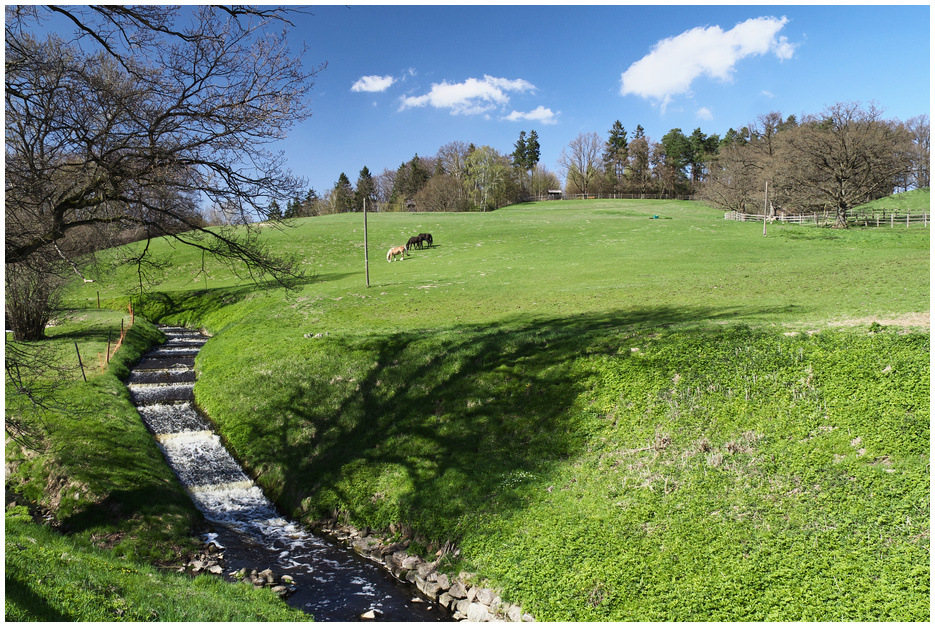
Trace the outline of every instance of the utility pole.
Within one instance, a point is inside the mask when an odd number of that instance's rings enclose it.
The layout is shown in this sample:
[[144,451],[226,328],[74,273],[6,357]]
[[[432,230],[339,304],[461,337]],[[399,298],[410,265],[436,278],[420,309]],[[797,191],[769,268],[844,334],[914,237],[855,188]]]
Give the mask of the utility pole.
[[367,211],[367,199],[366,196],[363,200],[364,228],[365,265],[366,288],[370,286],[369,279],[369,268],[368,245]]

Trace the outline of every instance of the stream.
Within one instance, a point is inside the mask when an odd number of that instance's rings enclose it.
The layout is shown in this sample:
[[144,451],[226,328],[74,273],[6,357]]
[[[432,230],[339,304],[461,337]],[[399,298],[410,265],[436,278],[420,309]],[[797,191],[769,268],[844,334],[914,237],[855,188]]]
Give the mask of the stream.
[[278,575],[292,575],[296,590],[285,602],[313,615],[316,621],[362,621],[361,615],[370,611],[381,621],[408,622],[446,621],[451,619],[445,611],[427,600],[413,587],[397,580],[387,571],[349,549],[312,533],[296,522],[285,519],[224,447],[210,422],[194,406],[195,357],[207,338],[197,332],[178,327],[163,327],[167,342],[147,353],[131,371],[127,384],[137,410],[158,443],[165,457],[198,508],[214,528],[207,538],[223,549],[226,572],[255,568],[259,571],[269,567]]

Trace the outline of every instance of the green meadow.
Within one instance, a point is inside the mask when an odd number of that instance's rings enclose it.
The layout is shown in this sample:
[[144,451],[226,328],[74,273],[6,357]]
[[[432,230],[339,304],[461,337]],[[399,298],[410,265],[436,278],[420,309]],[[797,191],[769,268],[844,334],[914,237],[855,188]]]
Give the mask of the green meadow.
[[[290,290],[241,280],[234,271],[163,240],[151,247],[168,262],[164,270],[144,278],[121,266],[72,289],[63,323],[104,307],[119,311],[132,300],[137,314],[154,321],[203,328],[213,336],[198,356],[196,397],[236,456],[286,513],[310,524],[339,512],[357,526],[410,525],[426,552],[450,541],[459,551],[443,558],[443,570],[476,572],[539,620],[927,620],[929,616],[929,230],[924,227],[834,229],[788,225],[731,222],[700,202],[591,200],[536,203],[468,214],[382,213],[368,214],[369,288],[365,276],[364,215],[347,214],[290,221],[284,228],[264,226],[264,237],[274,251],[299,255],[308,277]],[[421,232],[433,233],[435,245],[388,264],[386,250]],[[928,208],[928,189],[899,197],[901,202]],[[43,484],[22,469],[16,478],[31,487]]]

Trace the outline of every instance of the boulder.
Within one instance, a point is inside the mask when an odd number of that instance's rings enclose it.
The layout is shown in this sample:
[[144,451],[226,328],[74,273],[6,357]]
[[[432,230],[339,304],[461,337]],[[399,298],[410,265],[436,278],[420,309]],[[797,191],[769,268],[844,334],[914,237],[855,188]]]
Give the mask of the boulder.
[[522,613],[521,608],[515,605],[510,605],[506,612],[507,617],[513,622],[521,622],[522,618]]
[[397,542],[387,545],[381,547],[381,551],[384,555],[389,554],[394,554],[406,548],[402,542]]
[[486,605],[479,603],[472,603],[468,606],[466,614],[468,621],[477,622],[488,622],[493,618]]
[[417,575],[414,582],[417,588],[427,596],[434,600],[437,596],[439,592],[439,588],[438,584],[423,577]]
[[438,603],[446,609],[450,609],[456,600],[447,592],[444,592],[438,596]]
[[482,588],[477,592],[476,601],[485,605],[490,606],[494,604],[495,597],[497,598],[492,590],[486,588]]
[[459,581],[455,581],[448,589],[448,593],[453,597],[457,599],[465,599],[467,596],[467,591],[465,588],[463,583]]
[[424,562],[417,567],[419,575],[423,577],[426,577],[437,568],[437,564],[433,562]]

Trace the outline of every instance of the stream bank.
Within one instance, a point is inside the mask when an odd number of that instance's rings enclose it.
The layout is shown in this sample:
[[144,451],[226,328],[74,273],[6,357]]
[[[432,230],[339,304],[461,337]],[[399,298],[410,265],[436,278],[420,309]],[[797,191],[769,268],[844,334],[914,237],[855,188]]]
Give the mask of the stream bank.
[[[236,580],[238,573],[269,571],[280,586],[285,582],[286,602],[313,615],[319,621],[350,621],[374,619],[401,622],[420,622],[452,620],[448,612],[354,551],[314,534],[297,523],[285,519],[228,452],[208,419],[195,408],[193,392],[195,357],[208,338],[197,332],[177,327],[163,327],[168,342],[146,353],[132,370],[126,382],[137,410],[158,444],[167,461],[213,530],[205,539],[218,548],[211,554],[221,556],[211,567],[198,569]],[[260,586],[268,583],[266,573]]]

